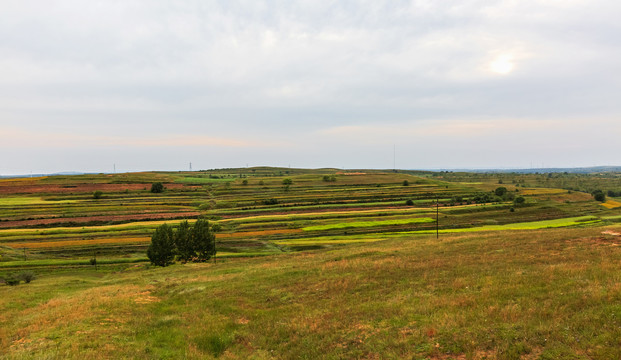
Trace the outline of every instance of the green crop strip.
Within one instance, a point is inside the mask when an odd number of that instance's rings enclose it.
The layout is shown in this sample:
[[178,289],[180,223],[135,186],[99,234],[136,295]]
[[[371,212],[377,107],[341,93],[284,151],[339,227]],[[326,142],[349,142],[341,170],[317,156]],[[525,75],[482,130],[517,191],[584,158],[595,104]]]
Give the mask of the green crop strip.
[[0,206],[16,206],[31,205],[50,204],[48,205],[73,203],[77,202],[77,200],[60,200],[56,201],[50,200],[45,200],[40,197],[8,197],[6,198],[0,198]]
[[[518,223],[499,225],[488,225],[470,228],[448,229],[440,229],[439,233],[454,233],[469,232],[492,231],[515,230],[536,230],[540,229],[564,227],[595,224],[601,222],[601,220],[593,216],[582,216],[580,217],[576,217],[541,221]],[[422,230],[418,231],[402,232],[397,234],[426,234],[435,233],[435,230]]]
[[415,218],[411,219],[392,220],[374,221],[348,222],[337,223],[335,224],[329,224],[323,225],[311,226],[303,228],[304,231],[317,231],[337,229],[351,228],[372,227],[395,225],[403,225],[417,223],[424,223],[435,222],[435,220],[431,218]]

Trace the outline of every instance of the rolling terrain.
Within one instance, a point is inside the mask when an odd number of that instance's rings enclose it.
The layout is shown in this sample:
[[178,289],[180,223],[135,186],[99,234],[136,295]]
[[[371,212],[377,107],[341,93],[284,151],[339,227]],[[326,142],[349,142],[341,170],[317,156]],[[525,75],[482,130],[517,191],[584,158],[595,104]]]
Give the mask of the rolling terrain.
[[[0,301],[0,355],[7,358],[112,358],[205,358],[471,358],[619,358],[621,266],[620,234],[621,204],[613,195],[602,202],[594,201],[590,187],[614,192],[619,188],[616,174],[492,174],[324,169],[244,168],[193,172],[109,174],[0,179],[0,277],[27,270],[37,275],[33,283],[16,286],[0,285],[4,295]],[[149,266],[145,254],[153,230],[162,223],[174,224],[201,216],[217,226],[218,263],[177,264],[165,269]],[[162,182],[166,191],[152,194],[151,185]]]

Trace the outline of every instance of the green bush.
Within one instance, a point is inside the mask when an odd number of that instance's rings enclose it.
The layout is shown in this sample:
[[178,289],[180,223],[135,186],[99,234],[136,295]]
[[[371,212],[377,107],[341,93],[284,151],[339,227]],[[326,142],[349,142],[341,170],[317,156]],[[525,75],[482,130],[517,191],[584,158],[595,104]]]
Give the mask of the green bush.
[[35,274],[31,271],[25,271],[21,273],[18,276],[19,279],[24,281],[25,283],[29,283],[33,280],[35,279]]
[[157,182],[152,184],[151,189],[150,191],[153,193],[161,193],[164,191],[164,187],[162,183],[161,182]]
[[408,180],[404,180],[402,184],[404,186],[409,186],[409,181]]
[[262,201],[264,205],[275,205],[279,203],[277,199],[273,198],[271,198]]
[[93,198],[95,199],[99,199],[101,198],[103,193],[101,193],[103,192],[98,190],[93,193]]
[[406,200],[405,204],[408,206],[413,206],[414,204],[413,200],[409,199],[407,200]]
[[18,285],[20,283],[20,279],[19,278],[14,276],[15,275],[11,275],[7,277],[4,280],[7,285],[14,286]]

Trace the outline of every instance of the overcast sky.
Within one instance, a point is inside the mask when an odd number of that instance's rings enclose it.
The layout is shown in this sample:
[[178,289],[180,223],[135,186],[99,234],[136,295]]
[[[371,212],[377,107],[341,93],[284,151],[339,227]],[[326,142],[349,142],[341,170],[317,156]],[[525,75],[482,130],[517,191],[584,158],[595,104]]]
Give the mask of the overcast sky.
[[300,167],[389,168],[420,169],[439,168],[510,168],[621,165],[621,38],[621,2],[612,0],[390,1],[168,1],[0,0],[0,174],[76,171],[111,172],[115,163],[118,172],[144,170],[176,170],[199,169],[264,165]]

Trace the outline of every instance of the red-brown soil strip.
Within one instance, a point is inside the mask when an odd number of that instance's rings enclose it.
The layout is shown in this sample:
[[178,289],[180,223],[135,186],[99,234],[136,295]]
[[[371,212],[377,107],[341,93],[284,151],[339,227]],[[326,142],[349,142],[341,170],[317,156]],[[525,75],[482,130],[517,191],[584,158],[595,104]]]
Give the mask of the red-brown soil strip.
[[47,225],[51,225],[71,223],[81,224],[93,222],[120,222],[140,220],[148,220],[169,219],[200,216],[200,212],[175,212],[171,213],[158,213],[136,214],[126,215],[104,216],[71,217],[40,219],[13,221],[6,221],[0,222],[0,228],[8,228],[23,227]]

